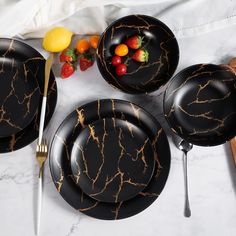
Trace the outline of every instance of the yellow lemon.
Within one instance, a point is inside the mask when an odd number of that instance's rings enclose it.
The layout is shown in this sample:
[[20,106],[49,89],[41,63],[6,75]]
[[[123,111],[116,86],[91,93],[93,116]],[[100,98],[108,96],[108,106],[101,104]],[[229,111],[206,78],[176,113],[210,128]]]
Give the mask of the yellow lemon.
[[68,47],[71,41],[71,36],[72,38],[73,33],[63,27],[57,27],[48,31],[45,35],[43,41],[43,48],[48,51],[51,52],[59,52],[63,50]]

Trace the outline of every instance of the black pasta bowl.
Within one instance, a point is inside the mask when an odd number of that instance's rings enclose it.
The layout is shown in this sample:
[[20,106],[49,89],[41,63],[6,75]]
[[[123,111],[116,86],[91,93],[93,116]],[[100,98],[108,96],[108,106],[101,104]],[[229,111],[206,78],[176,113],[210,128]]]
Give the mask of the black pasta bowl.
[[235,124],[236,120],[236,77],[231,68],[219,65],[209,64],[196,64],[198,65],[193,65],[181,71],[175,76],[170,81],[165,92],[164,101],[164,110],[165,116],[172,130],[175,133],[190,143],[201,146],[213,146],[222,144],[231,139],[236,135],[236,128]]
[[[177,41],[171,30],[162,22],[153,17],[142,15],[130,15],[119,19],[108,26],[102,35],[100,39],[97,51],[97,64],[100,72],[105,80],[111,85],[127,93],[135,94],[148,93],[156,90],[165,84],[171,77],[175,71],[179,60],[179,49]],[[129,49],[129,54],[122,58],[122,63],[127,63],[127,72],[122,76],[118,76],[115,71],[115,66],[111,65],[111,60],[115,53],[116,46],[122,43],[125,43],[127,39],[136,35],[143,37],[143,43],[141,47],[149,52],[149,58],[148,62],[138,62],[131,59],[131,57],[136,51],[130,48]]]

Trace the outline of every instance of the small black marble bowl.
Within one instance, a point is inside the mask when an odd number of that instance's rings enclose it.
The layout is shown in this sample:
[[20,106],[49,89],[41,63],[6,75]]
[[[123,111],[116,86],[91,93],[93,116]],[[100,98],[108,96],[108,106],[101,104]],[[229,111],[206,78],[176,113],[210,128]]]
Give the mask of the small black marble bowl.
[[[113,86],[127,93],[135,94],[148,93],[158,89],[168,81],[175,71],[179,60],[179,49],[177,41],[171,30],[163,23],[155,18],[144,15],[130,15],[125,17],[121,18],[109,25],[102,35],[100,39],[97,51],[97,63],[101,74],[106,81]],[[138,35],[144,38],[144,42],[141,48],[146,49],[149,53],[149,61],[145,63],[136,62],[129,57],[136,51],[130,48],[128,55],[122,58],[122,62],[128,62],[127,71],[125,75],[121,76],[117,76],[115,72],[115,66],[111,65],[111,60],[115,53],[114,53],[116,46],[126,41],[130,36]]]

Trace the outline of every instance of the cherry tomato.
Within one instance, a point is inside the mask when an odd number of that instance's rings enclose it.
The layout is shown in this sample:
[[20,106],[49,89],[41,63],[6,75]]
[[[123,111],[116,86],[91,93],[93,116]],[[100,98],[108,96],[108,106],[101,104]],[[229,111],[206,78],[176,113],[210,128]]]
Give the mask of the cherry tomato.
[[125,74],[127,70],[127,68],[125,64],[119,64],[116,68],[116,74],[119,76],[121,76]]
[[98,45],[99,40],[99,36],[95,35],[97,36],[91,36],[90,39],[90,43],[93,48],[96,49]]
[[113,66],[117,66],[117,65],[121,64],[121,57],[116,55],[117,56],[113,56],[112,60],[112,64]]
[[78,52],[82,54],[87,51],[88,51],[90,47],[90,44],[86,39],[82,39],[78,41],[76,47]]
[[127,45],[123,44],[119,44],[115,49],[115,54],[119,56],[123,56],[127,55],[129,50],[128,49]]

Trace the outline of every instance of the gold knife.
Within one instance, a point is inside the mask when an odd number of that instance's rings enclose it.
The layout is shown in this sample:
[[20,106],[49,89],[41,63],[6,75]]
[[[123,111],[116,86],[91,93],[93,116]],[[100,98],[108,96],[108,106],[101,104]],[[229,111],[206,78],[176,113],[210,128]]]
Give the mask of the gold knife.
[[45,66],[45,74],[44,91],[42,103],[41,110],[40,120],[39,129],[39,133],[38,144],[40,145],[42,141],[45,118],[46,110],[47,99],[48,85],[50,77],[50,73],[53,61],[53,53],[50,53],[50,54],[46,61]]
[[[50,54],[46,61],[45,66],[45,75],[43,99],[42,102],[40,119],[39,130],[39,136],[38,140],[37,147],[40,147],[42,145],[42,141],[43,135],[44,126],[46,111],[47,98],[48,86],[50,77],[50,73],[53,61],[53,53],[50,53]],[[43,175],[41,174],[39,174],[38,182],[38,186],[37,205],[37,218],[36,231],[36,235],[39,235],[40,223],[41,219],[42,201],[42,194],[43,190],[42,186],[43,180]],[[41,167],[40,165],[40,171],[42,174],[42,170],[43,166]]]

